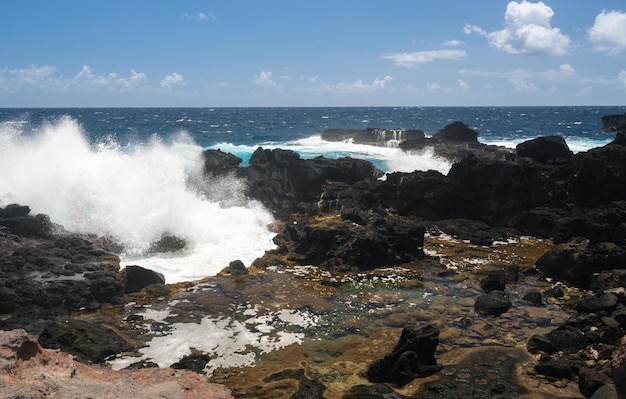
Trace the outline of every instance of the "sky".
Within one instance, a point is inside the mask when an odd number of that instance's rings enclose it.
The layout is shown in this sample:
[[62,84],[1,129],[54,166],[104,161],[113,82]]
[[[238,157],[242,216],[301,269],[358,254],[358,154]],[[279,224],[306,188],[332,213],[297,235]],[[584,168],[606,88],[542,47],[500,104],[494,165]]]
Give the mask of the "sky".
[[161,107],[328,106],[469,106],[520,105],[624,105],[626,101],[626,3],[622,0],[469,1],[367,0],[171,0],[118,0],[96,1],[72,0],[8,0],[0,2],[0,107]]

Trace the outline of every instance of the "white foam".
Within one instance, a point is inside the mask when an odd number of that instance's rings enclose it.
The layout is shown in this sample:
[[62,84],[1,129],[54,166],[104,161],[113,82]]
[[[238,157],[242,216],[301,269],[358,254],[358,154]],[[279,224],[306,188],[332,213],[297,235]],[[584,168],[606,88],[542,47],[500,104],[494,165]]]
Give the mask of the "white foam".
[[[240,367],[253,365],[258,354],[268,353],[295,344],[301,344],[305,334],[299,332],[289,332],[282,330],[287,326],[312,327],[316,326],[316,318],[307,313],[290,310],[283,310],[278,312],[251,318],[242,323],[231,318],[217,318],[205,317],[198,323],[175,323],[171,325],[169,331],[160,336],[154,336],[147,346],[139,349],[141,357],[122,357],[110,360],[108,364],[115,370],[119,370],[141,360],[148,360],[156,363],[161,367],[168,367],[189,355],[195,350],[211,355],[211,359],[207,364],[205,370],[209,376],[218,368]],[[282,329],[277,332],[275,327],[271,326],[272,322]]]
[[[43,213],[70,231],[114,237],[125,246],[126,252],[122,259],[123,266],[131,263],[154,268],[166,275],[166,281],[171,282],[213,275],[237,258],[247,264],[274,246],[271,240],[274,234],[266,227],[273,221],[271,214],[258,203],[243,200],[243,184],[234,179],[208,182],[200,189],[188,187],[188,176],[195,168],[202,150],[184,135],[167,146],[155,138],[149,144],[121,148],[113,141],[90,146],[76,120],[65,118],[56,123],[43,126],[38,134],[27,136],[11,127],[0,131],[0,206],[15,203],[29,205],[34,213]],[[144,256],[147,249],[164,234],[169,234],[188,241],[186,251],[167,255]]]

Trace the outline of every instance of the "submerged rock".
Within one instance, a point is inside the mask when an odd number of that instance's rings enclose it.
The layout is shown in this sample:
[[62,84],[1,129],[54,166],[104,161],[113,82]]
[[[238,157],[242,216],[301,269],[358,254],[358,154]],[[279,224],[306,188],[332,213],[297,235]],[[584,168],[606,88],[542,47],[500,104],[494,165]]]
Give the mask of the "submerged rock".
[[493,290],[481,295],[476,299],[475,304],[476,309],[485,314],[492,315],[499,315],[509,310],[512,305],[511,301],[508,297],[503,291],[497,290]]
[[433,325],[428,325],[412,328],[404,328],[398,342],[391,352],[383,358],[372,363],[366,372],[365,376],[370,382],[379,383],[391,383],[397,386],[401,386],[405,385],[417,377],[424,377],[439,372],[442,366],[437,364],[435,357],[435,351],[438,344],[439,330]]

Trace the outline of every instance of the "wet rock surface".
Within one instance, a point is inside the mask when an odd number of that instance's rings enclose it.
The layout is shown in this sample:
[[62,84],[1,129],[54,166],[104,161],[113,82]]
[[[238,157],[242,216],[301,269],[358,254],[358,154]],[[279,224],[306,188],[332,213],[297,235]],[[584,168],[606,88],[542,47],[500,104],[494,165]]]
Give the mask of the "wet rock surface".
[[[576,397],[621,394],[620,365],[610,365],[624,335],[626,235],[626,149],[622,135],[609,145],[573,155],[559,139],[547,138],[525,143],[515,152],[489,149],[476,142],[477,133],[455,123],[428,140],[418,133],[399,146],[411,152],[430,146],[456,162],[447,176],[435,171],[387,174],[386,178],[369,162],[351,159],[302,159],[293,151],[258,149],[244,168],[236,157],[219,152],[205,153],[202,171],[209,180],[231,172],[246,182],[247,194],[271,209],[278,219],[275,251],[269,251],[244,273],[241,265],[232,263],[223,275],[174,287],[142,277],[139,286],[125,291],[117,257],[100,239],[66,234],[42,215],[31,216],[28,207],[13,205],[0,210],[0,307],[2,328],[26,327],[48,345],[63,348],[86,362],[105,362],[114,369],[132,366],[144,370],[182,366],[206,374],[201,378],[228,385],[236,397],[278,398],[305,397],[339,398],[357,393],[393,397]],[[434,325],[439,343],[428,357],[402,339],[408,326]],[[393,359],[392,363],[374,367],[383,373],[396,369],[391,392],[366,380],[374,359]],[[104,345],[95,330],[107,335],[114,331],[116,345]],[[163,245],[177,251],[177,240],[170,240]],[[80,348],[62,347],[69,342],[86,344]],[[33,345],[22,350],[30,356]]]

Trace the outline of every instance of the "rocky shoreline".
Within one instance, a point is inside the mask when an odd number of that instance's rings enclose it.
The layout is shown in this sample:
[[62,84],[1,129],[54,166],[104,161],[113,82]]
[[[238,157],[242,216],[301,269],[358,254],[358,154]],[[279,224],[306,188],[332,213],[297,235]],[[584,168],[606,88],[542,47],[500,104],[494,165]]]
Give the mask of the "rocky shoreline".
[[[203,152],[203,180],[234,176],[246,182],[247,195],[263,203],[277,217],[275,247],[248,267],[235,261],[218,276],[175,286],[165,284],[162,276],[138,266],[119,270],[118,246],[105,237],[77,236],[66,232],[43,215],[31,215],[27,205],[11,205],[0,210],[0,330],[26,329],[43,346],[71,353],[78,362],[101,364],[123,354],[137,357],[133,367],[170,366],[206,373],[211,363],[209,380],[228,386],[234,397],[332,398],[575,397],[625,397],[620,384],[625,378],[622,362],[626,316],[626,127],[623,116],[603,117],[603,128],[617,133],[612,144],[574,155],[560,136],[542,137],[520,144],[515,151],[479,144],[477,132],[456,121],[428,139],[420,131],[348,130],[324,131],[324,139],[397,146],[408,152],[428,149],[455,162],[447,176],[435,171],[383,174],[369,162],[347,158],[332,160],[321,157],[306,160],[291,151],[258,149],[244,168],[238,157],[217,150]],[[249,324],[251,315],[264,322],[253,328],[259,342],[272,341],[275,346],[254,358],[255,367],[222,364],[202,350],[185,355],[180,362],[161,365],[146,347],[156,336],[174,334],[179,324],[164,323],[176,313],[176,322],[212,323],[227,317]],[[175,237],[165,237],[155,245],[175,251],[185,245]],[[284,308],[292,317],[306,314],[314,321],[288,324]],[[293,329],[274,336],[269,327],[282,321]],[[301,343],[315,333],[325,344]],[[469,365],[481,357],[493,359],[472,369]],[[513,319],[533,325],[510,327]],[[3,351],[19,351],[20,346],[10,344]],[[262,319],[260,307],[274,320]],[[6,367],[8,375],[14,372],[17,363]]]

